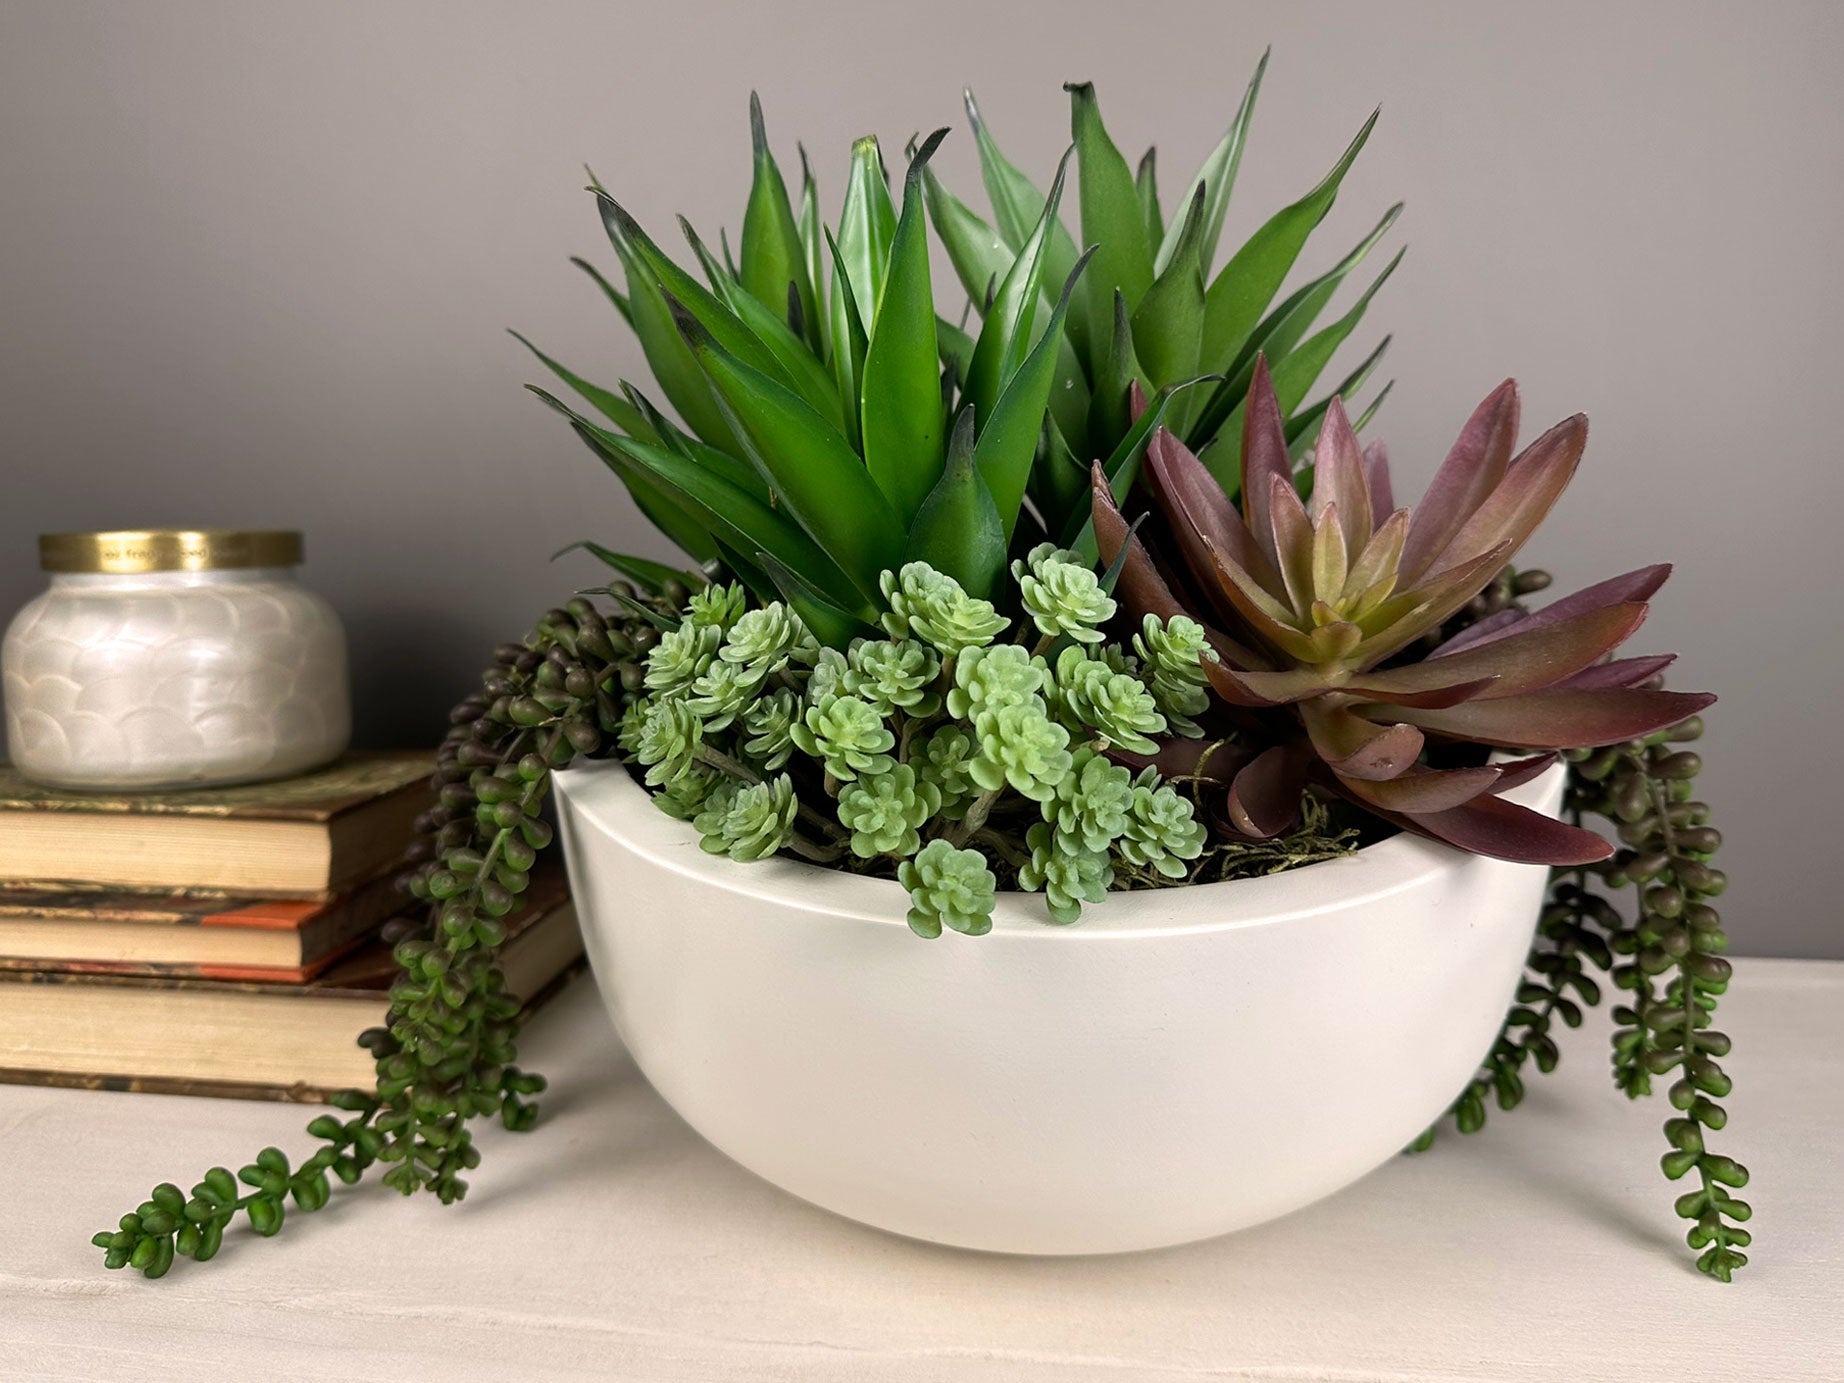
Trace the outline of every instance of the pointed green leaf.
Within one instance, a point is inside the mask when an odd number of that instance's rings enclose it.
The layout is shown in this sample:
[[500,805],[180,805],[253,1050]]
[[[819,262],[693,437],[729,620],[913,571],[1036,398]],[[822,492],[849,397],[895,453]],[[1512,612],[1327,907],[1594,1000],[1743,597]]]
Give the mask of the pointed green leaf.
[[[1333,354],[1357,326],[1374,295],[1393,273],[1406,251],[1400,249],[1392,260],[1343,316],[1305,341],[1284,359],[1271,364],[1272,383],[1283,419],[1288,418],[1299,406]],[[1235,407],[1200,457],[1228,494],[1238,494],[1240,489],[1242,423],[1246,408],[1246,398]]]
[[1041,218],[1006,273],[986,315],[965,383],[966,392],[983,423],[1009,380],[1023,362],[1035,339],[1033,328],[1042,293],[1047,258],[1046,246],[1062,193],[1071,153],[1066,152],[1060,164]]
[[948,132],[944,129],[928,137],[912,161],[906,179],[903,205],[891,249],[889,272],[864,363],[861,409],[864,466],[906,527],[941,475],[943,458],[940,375],[920,172]]
[[703,577],[668,565],[628,554],[618,553],[592,540],[581,540],[564,547],[552,555],[552,562],[573,551],[582,550],[590,553],[607,566],[651,593],[657,593],[667,581],[675,580],[691,589],[697,589],[705,583]]
[[[655,435],[658,444],[696,463],[753,494],[764,502],[770,502],[770,492],[766,483],[749,462],[711,446],[677,428],[643,393],[630,383],[623,381],[622,388],[627,400],[640,411]],[[656,440],[642,436],[641,440]]]
[[1385,214],[1376,226],[1334,267],[1289,295],[1255,328],[1231,365],[1224,383],[1215,390],[1196,422],[1196,433],[1201,439],[1214,435],[1223,418],[1246,396],[1252,379],[1256,354],[1264,354],[1271,362],[1283,359],[1294,350],[1346,278],[1388,232],[1400,215],[1402,204],[1398,203]]
[[[999,149],[983,119],[970,90],[964,90],[964,105],[977,142],[984,182],[999,233],[1014,251],[1025,243],[1041,215],[1046,198],[1027,177],[1009,161]],[[1077,245],[1059,218],[1053,220],[1048,244],[1046,272],[1049,282],[1066,281],[1078,258]],[[1080,300],[1071,309],[1068,328],[1078,355],[1086,355],[1091,331]],[[973,293],[976,301],[981,300],[982,289]]]
[[528,339],[516,330],[508,329],[510,334],[523,345],[560,379],[622,430],[645,440],[657,440],[649,420],[626,400],[611,391],[583,379],[540,350]]
[[1305,242],[1333,204],[1340,183],[1374,128],[1377,116],[1374,112],[1323,180],[1304,197],[1273,215],[1232,257],[1208,289],[1202,360],[1206,366],[1222,368],[1234,359],[1288,273]]
[[1046,423],[1042,451],[1030,474],[1028,492],[1044,522],[1047,536],[1058,537],[1067,532],[1079,530],[1078,507],[1086,513],[1089,497],[1089,471],[1066,440],[1066,436],[1053,413]]
[[746,290],[785,322],[792,284],[798,297],[803,321],[813,322],[816,309],[798,228],[784,181],[768,145],[758,96],[751,92],[750,113],[754,175],[742,227],[740,280]]
[[1154,392],[1135,353],[1131,325],[1124,296],[1117,289],[1113,299],[1113,329],[1107,354],[1099,366],[1091,407],[1090,449],[1094,452],[1111,449],[1130,426],[1129,385],[1137,381],[1149,396]]
[[627,297],[614,287],[593,264],[579,257],[572,257],[570,262],[585,272],[599,287],[618,312],[631,328],[634,320],[631,306]]
[[983,598],[992,594],[1005,567],[1006,540],[999,512],[974,459],[975,415],[970,407],[962,410],[956,423],[941,477],[918,511],[910,532],[906,560],[919,560],[954,578],[969,594]]
[[1033,466],[1051,392],[1056,380],[1060,346],[1064,345],[1062,328],[1074,293],[1093,251],[1083,254],[1066,282],[1041,337],[1021,367],[1014,373],[979,432],[974,458],[1001,520],[1004,543],[1009,547]]
[[1178,250],[1165,271],[1155,281],[1132,316],[1131,331],[1135,352],[1151,384],[1157,388],[1197,374],[1205,303],[1204,269],[1199,255],[1205,199],[1201,188],[1184,211]]
[[[714,280],[719,298],[766,349],[780,369],[780,374],[807,402],[836,425],[843,422],[843,412],[835,380],[823,362],[813,352],[802,335],[787,322],[757,301],[752,295],[718,277]],[[685,218],[679,218],[682,231],[709,273],[723,273]],[[763,369],[762,358],[732,350],[747,363]],[[726,339],[725,333],[713,331],[721,345]],[[673,292],[674,284],[668,281],[665,288]]]
[[956,380],[965,380],[970,370],[976,345],[975,340],[961,327],[937,315],[936,323],[938,345],[943,368],[953,370]]
[[684,502],[683,498],[630,461],[623,447],[634,440],[594,425],[542,388],[527,384],[527,389],[548,405],[565,416],[580,439],[621,479],[645,517],[665,536],[699,563],[716,558],[717,550],[702,516]]
[[623,207],[604,194],[599,198],[605,220],[612,223],[611,237],[618,233],[664,293],[679,301],[728,354],[799,393],[817,411],[838,421],[838,402],[831,378],[787,325],[747,293],[735,295],[736,307],[749,316],[747,320],[663,252]]
[[[875,320],[883,296],[897,225],[897,215],[891,199],[878,141],[874,136],[865,136],[853,144],[850,172],[837,235],[838,258],[868,339],[874,332]],[[835,278],[833,310],[835,334],[838,326],[838,282]]]
[[[791,517],[696,463],[665,448],[651,446],[611,433],[571,414],[580,432],[622,472],[636,471],[685,510],[696,515],[706,530],[723,536],[725,544],[742,552],[769,551],[834,598],[863,604],[852,580],[832,557]],[[718,557],[714,542],[709,559]]]
[[598,190],[598,202],[607,234],[621,260],[627,281],[632,324],[654,377],[679,417],[700,437],[723,450],[736,451],[740,446],[716,401],[710,385],[673,322],[658,283],[635,247],[625,240],[619,219],[608,212],[612,203]]
[[1395,380],[1386,382],[1371,402],[1353,422],[1354,431],[1362,433],[1368,426],[1393,388]]
[[1088,320],[1092,325],[1106,322],[1116,293],[1123,297],[1129,314],[1136,308],[1152,282],[1152,251],[1131,170],[1104,128],[1091,83],[1066,84],[1071,100],[1071,128],[1077,151],[1082,234],[1085,244],[1097,246],[1097,256],[1087,279]]
[[769,553],[757,552],[756,557],[762,570],[780,596],[822,644],[842,650],[847,649],[854,638],[873,632],[871,611],[857,613],[840,607],[814,586]]
[[930,220],[969,299],[978,308],[983,308],[990,287],[1002,281],[1016,258],[999,233],[945,188],[931,168],[923,169],[924,194]]
[[1134,178],[1139,199],[1142,218],[1145,224],[1149,243],[1157,246],[1163,239],[1165,231],[1157,187],[1156,168],[1156,148],[1149,146],[1138,167]]
[[[980,308],[1014,264],[1015,256],[1001,235],[944,188],[931,168],[923,170],[929,215],[970,300]],[[1066,435],[1086,436],[1090,387],[1074,344],[1074,332],[1069,330],[1059,345],[1057,379],[1051,395],[1051,406]],[[1061,222],[1052,222],[1042,278],[1046,286],[1057,281],[1055,242]],[[970,337],[960,378],[966,378],[973,344]],[[944,359],[959,347],[943,345]],[[1072,314],[1080,304],[1071,303]]]
[[830,230],[823,230],[834,265],[831,306],[832,365],[837,392],[841,397],[846,439],[855,452],[862,454],[862,438],[859,400],[861,396],[863,371],[868,342],[859,307],[837,243]]
[[812,309],[807,322],[806,339],[811,349],[823,359],[830,357],[830,315],[826,308],[826,269],[829,253],[824,245],[823,226],[819,210],[817,188],[804,146],[797,146],[802,168],[802,194],[797,228],[808,282],[812,288]]
[[[1196,379],[1179,382],[1161,391],[1126,432],[1103,465],[1103,470],[1110,480],[1110,487],[1117,504],[1123,504],[1139,473],[1146,445],[1155,430],[1162,425],[1174,399],[1184,392],[1214,377],[1203,376]],[[1092,510],[1089,505],[1081,505],[1071,514],[1064,544],[1091,565],[1098,560],[1098,547],[1094,536]]]
[[741,300],[754,301],[728,273],[726,269],[700,238],[687,218],[682,215],[678,219],[681,231],[700,263],[712,293],[734,312]]
[[[1179,205],[1186,205],[1201,186],[1206,198],[1199,257],[1206,273],[1213,262],[1223,223],[1242,155],[1252,114],[1269,58],[1269,51],[1264,51],[1228,130],[1197,172]],[[1163,272],[1176,251],[1179,225],[1167,229],[1155,259],[1155,272]]]
[[868,597],[877,594],[877,577],[903,545],[905,527],[844,437],[792,391],[724,351],[685,308],[668,298],[675,319],[712,384],[747,454],[789,513]]
[[1386,335],[1369,355],[1329,393],[1310,406],[1301,410],[1288,419],[1284,429],[1290,453],[1296,460],[1315,445],[1322,420],[1333,397],[1352,402],[1387,350],[1392,338]]

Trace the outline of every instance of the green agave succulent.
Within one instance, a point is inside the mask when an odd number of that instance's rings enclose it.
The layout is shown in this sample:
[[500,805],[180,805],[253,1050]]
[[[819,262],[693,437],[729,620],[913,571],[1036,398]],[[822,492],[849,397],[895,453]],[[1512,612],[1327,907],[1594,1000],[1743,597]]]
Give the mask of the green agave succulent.
[[[1268,359],[1295,457],[1312,445],[1331,397],[1355,398],[1389,345],[1387,336],[1338,387],[1308,406],[1305,399],[1335,352],[1357,329],[1372,298],[1402,258],[1400,250],[1341,316],[1323,327],[1318,322],[1340,287],[1385,237],[1402,209],[1393,205],[1348,255],[1276,303],[1277,295],[1376,124],[1372,113],[1328,173],[1302,197],[1275,213],[1217,268],[1219,239],[1269,57],[1264,52],[1228,129],[1187,185],[1168,222],[1157,190],[1156,152],[1149,149],[1134,172],[1106,130],[1092,85],[1069,84],[1074,162],[1078,173],[1079,243],[1056,214],[1058,175],[1049,197],[1001,151],[969,90],[964,98],[994,219],[984,221],[925,168],[929,212],[965,290],[986,321],[1018,310],[1006,287],[1008,259],[1040,236],[1047,207],[1052,219],[1043,243],[1050,283],[1061,281],[1077,261],[1077,243],[1094,246],[1094,258],[1066,312],[1042,462],[1033,473],[1033,499],[1045,515],[1084,517],[1088,462],[1098,459],[1124,492],[1152,430],[1162,425],[1187,443],[1231,490],[1239,473],[1242,407],[1259,353]],[[1388,390],[1387,384],[1360,412],[1360,430]],[[1142,415],[1135,395],[1152,402]]]
[[[581,261],[638,336],[661,398],[625,380],[611,391],[525,343],[589,407],[586,412],[532,386],[624,482],[642,512],[698,565],[723,564],[761,600],[783,599],[824,643],[840,648],[873,628],[888,605],[879,574],[921,561],[976,597],[993,593],[1010,560],[1048,540],[1094,559],[1086,479],[1089,457],[1129,485],[1148,437],[1161,424],[1194,439],[1211,464],[1235,471],[1240,410],[1229,403],[1260,348],[1275,360],[1284,406],[1298,400],[1361,317],[1376,284],[1337,323],[1306,335],[1340,283],[1387,230],[1395,211],[1345,260],[1274,307],[1269,304],[1371,128],[1368,124],[1326,180],[1273,218],[1205,285],[1261,75],[1259,69],[1231,129],[1190,186],[1182,219],[1164,228],[1149,159],[1136,183],[1103,128],[1090,86],[1071,86],[1075,142],[1043,193],[1005,159],[968,101],[997,215],[995,230],[953,198],[929,170],[945,129],[912,147],[899,201],[893,197],[876,138],[854,143],[837,227],[826,224],[803,150],[799,198],[791,195],[751,97],[754,173],[736,257],[721,236],[717,253],[681,219],[696,273],[677,262],[599,182],[590,186],[625,280],[619,288]],[[941,317],[928,263],[930,220],[981,312],[972,334]],[[1080,254],[1060,215],[1070,163],[1078,170],[1080,229],[1093,248]],[[583,543],[625,576],[653,585],[675,572]],[[1324,408],[1315,404],[1289,423],[1303,448]],[[1374,364],[1381,347],[1342,388],[1347,396]]]
[[[931,135],[912,154],[899,203],[892,198],[876,139],[854,144],[837,230],[823,223],[806,158],[797,205],[768,145],[758,102],[753,99],[754,175],[736,261],[714,254],[688,223],[680,222],[700,273],[677,263],[604,187],[591,186],[625,277],[625,291],[596,276],[639,340],[667,409],[627,380],[615,391],[593,384],[532,346],[542,361],[600,415],[599,420],[534,387],[620,477],[645,515],[697,563],[723,563],[762,600],[783,599],[822,640],[839,648],[873,627],[884,607],[878,576],[909,561],[924,561],[977,595],[989,592],[1003,573],[1039,448],[1062,323],[1081,261],[1052,285],[1042,249],[1059,194],[1053,188],[1036,242],[1008,260],[1008,278],[1021,302],[1055,297],[1044,318],[993,315],[974,345],[982,388],[978,405],[942,353],[931,274],[921,177],[946,130]],[[626,576],[657,583],[655,566],[587,545]]]

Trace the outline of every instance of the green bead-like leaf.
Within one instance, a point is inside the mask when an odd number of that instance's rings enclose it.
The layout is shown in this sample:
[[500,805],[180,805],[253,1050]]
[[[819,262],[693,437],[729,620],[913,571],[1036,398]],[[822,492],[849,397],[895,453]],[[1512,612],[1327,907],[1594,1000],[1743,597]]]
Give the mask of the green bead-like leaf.
[[946,133],[943,129],[928,137],[912,160],[905,184],[904,202],[891,248],[889,273],[875,317],[864,366],[861,411],[864,466],[902,523],[908,524],[941,476],[944,447],[938,356],[920,173]]
[[786,320],[791,284],[804,322],[814,322],[816,308],[800,235],[784,180],[768,146],[759,98],[751,92],[750,113],[754,174],[744,218],[740,251],[740,277],[743,287],[762,305]]
[[1202,359],[1210,362],[1233,359],[1279,288],[1308,237],[1332,206],[1340,183],[1367,140],[1377,118],[1374,112],[1331,170],[1311,192],[1271,217],[1234,255],[1213,281],[1207,293]]
[[910,534],[907,561],[924,561],[936,570],[955,579],[969,595],[984,598],[991,594],[1005,568],[1007,534],[993,497],[974,461],[974,416],[969,407],[958,418],[940,480],[919,509]]

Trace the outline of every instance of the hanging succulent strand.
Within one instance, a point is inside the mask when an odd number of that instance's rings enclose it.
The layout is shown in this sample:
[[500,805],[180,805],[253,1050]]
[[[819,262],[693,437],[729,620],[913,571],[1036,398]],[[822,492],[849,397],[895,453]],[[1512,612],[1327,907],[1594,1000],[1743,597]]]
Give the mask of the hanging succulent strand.
[[[1686,1236],[1700,1270],[1725,1282],[1748,1261],[1750,1205],[1729,1193],[1746,1185],[1750,1174],[1737,1160],[1707,1150],[1704,1133],[1724,1129],[1728,1114],[1715,1100],[1727,1096],[1733,1084],[1718,1062],[1731,1048],[1729,1036],[1709,1026],[1733,970],[1715,900],[1726,888],[1726,876],[1709,862],[1722,843],[1705,803],[1691,799],[1700,757],[1678,746],[1701,738],[1703,721],[1694,717],[1633,742],[1570,753],[1565,813],[1575,823],[1598,816],[1614,827],[1622,847],[1608,860],[1553,872],[1548,898],[1513,1006],[1480,1071],[1448,1111],[1460,1133],[1477,1133],[1487,1122],[1488,1099],[1507,1112],[1521,1104],[1526,1063],[1547,1075],[1561,1059],[1551,1028],[1557,1019],[1574,1029],[1603,997],[1595,969],[1630,997],[1613,1008],[1612,1067],[1615,1086],[1633,1100],[1652,1093],[1654,1077],[1679,1072],[1668,1093],[1675,1113],[1663,1126],[1670,1149],[1661,1159],[1662,1170],[1674,1182],[1695,1172],[1697,1184],[1674,1203],[1678,1214],[1693,1223]],[[1515,605],[1516,596],[1549,585],[1547,573],[1527,572],[1501,579],[1465,617],[1470,623]],[[1437,1131],[1431,1127],[1410,1151],[1431,1147]],[[1630,916],[1614,900],[1631,897]]]
[[379,1161],[391,1164],[383,1180],[405,1195],[428,1189],[445,1204],[461,1199],[480,1156],[468,1127],[474,1118],[497,1113],[506,1129],[523,1132],[534,1124],[543,1079],[515,1067],[518,998],[508,993],[496,957],[538,855],[551,841],[551,828],[539,815],[553,770],[599,748],[619,716],[623,693],[639,689],[642,658],[660,635],[652,622],[683,606],[688,586],[670,577],[659,590],[645,595],[626,585],[612,588],[623,613],[607,620],[584,598],[547,613],[525,643],[503,644],[477,692],[454,708],[433,776],[439,804],[419,821],[404,884],[425,907],[386,928],[401,972],[391,989],[389,1023],[357,1038],[377,1059],[377,1089],[339,1091],[329,1103],[350,1117],[320,1113],[305,1130],[322,1145],[296,1167],[279,1148],[267,1147],[237,1173],[215,1166],[186,1194],[170,1181],[93,1240],[109,1268],[134,1267],[149,1277],[163,1277],[177,1256],[210,1260],[239,1211],[263,1238],[282,1230],[288,1198],[300,1212],[319,1210],[331,1197],[329,1174],[351,1186]]

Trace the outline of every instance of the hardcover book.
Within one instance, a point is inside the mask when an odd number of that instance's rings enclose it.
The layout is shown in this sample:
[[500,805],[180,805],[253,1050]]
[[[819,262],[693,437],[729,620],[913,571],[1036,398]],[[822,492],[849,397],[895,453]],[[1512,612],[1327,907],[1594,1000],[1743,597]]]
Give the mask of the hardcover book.
[[432,757],[425,753],[353,754],[312,773],[273,783],[135,795],[78,793],[34,785],[9,766],[0,766],[0,880],[56,887],[75,882],[141,890],[220,890],[251,896],[324,896],[374,875],[397,859],[410,834],[412,819],[431,804]]
[[[152,978],[37,970],[0,972],[0,1082],[319,1102],[338,1089],[373,1085],[374,1058],[354,1040],[363,1029],[384,1023],[388,1012],[388,990],[398,971],[390,948],[379,940],[355,952],[314,980],[300,986],[187,977]],[[581,964],[582,944],[561,876],[533,880],[526,907],[507,918],[508,937],[499,958],[509,991],[523,998],[527,1015]]]
[[101,889],[51,890],[29,887],[0,887],[0,970],[43,969],[300,983],[324,971],[408,903],[395,886],[395,873],[385,873],[345,894],[322,900],[223,898],[181,894],[153,895]]

